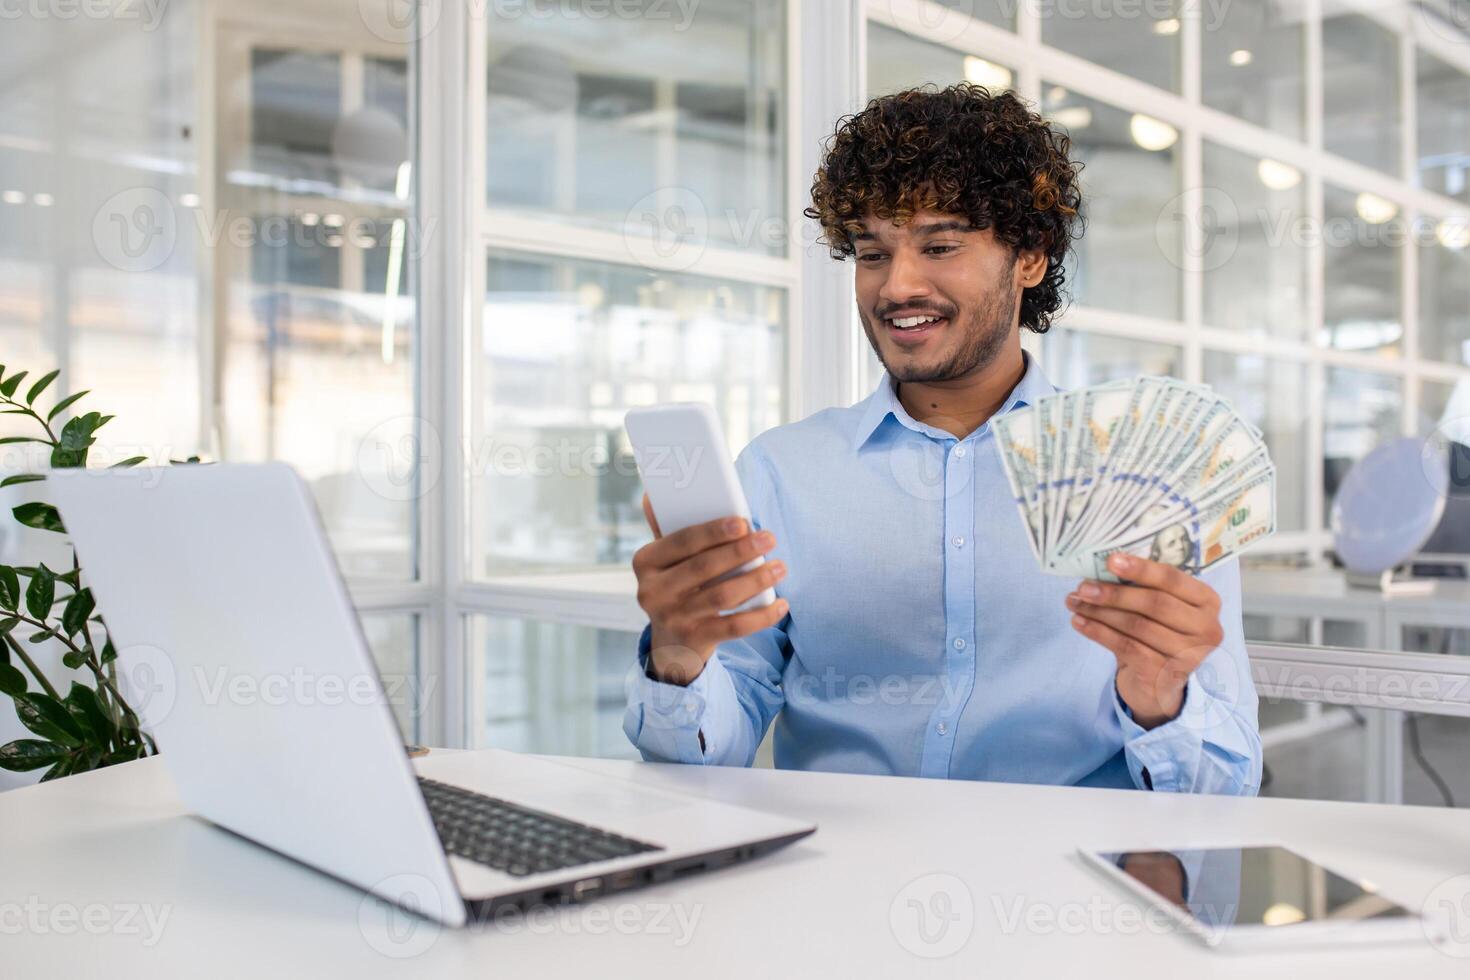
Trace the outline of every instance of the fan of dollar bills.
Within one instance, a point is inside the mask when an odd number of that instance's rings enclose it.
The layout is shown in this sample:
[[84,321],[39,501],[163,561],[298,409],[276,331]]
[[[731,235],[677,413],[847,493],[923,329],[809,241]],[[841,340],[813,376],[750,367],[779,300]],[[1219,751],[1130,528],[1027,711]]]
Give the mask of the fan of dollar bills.
[[1209,388],[1160,377],[1143,377],[1040,398],[1035,404],[998,417],[993,425],[1003,465],[1034,551],[1045,573],[1117,581],[1105,564],[1112,554],[1121,552],[1171,564],[1195,575],[1275,532],[1275,471],[1259,431]]

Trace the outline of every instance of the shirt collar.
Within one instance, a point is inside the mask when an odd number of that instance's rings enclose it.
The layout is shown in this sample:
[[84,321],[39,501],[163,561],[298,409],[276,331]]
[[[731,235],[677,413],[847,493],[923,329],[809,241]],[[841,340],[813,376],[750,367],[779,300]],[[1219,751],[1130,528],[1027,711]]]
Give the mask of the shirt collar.
[[[854,437],[854,449],[860,450],[890,415],[906,427],[920,431],[920,424],[911,417],[898,399],[892,377],[885,370],[874,391],[868,398]],[[1056,390],[1033,357],[1023,350],[1025,367],[1022,378],[1012,390],[997,415],[1003,414],[1034,403],[1037,399],[1053,394]]]

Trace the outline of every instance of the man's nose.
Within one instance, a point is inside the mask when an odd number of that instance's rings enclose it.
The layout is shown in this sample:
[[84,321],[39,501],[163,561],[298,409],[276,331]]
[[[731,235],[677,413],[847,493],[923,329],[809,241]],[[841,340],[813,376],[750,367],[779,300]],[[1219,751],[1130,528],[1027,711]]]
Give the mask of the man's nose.
[[890,260],[888,274],[879,292],[879,298],[888,303],[901,304],[929,295],[929,286],[927,279],[923,276],[917,257],[908,255],[900,251],[896,251]]

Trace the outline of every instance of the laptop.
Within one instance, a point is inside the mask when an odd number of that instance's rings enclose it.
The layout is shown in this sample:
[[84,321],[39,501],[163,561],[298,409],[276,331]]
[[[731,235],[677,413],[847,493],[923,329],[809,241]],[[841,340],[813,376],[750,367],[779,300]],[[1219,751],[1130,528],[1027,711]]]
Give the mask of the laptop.
[[505,751],[437,752],[411,763],[307,486],[285,463],[52,471],[47,481],[118,654],[118,666],[186,806],[218,826],[397,904],[452,926],[489,918],[503,910],[582,900],[745,861],[812,834],[814,824],[683,795],[550,759]]

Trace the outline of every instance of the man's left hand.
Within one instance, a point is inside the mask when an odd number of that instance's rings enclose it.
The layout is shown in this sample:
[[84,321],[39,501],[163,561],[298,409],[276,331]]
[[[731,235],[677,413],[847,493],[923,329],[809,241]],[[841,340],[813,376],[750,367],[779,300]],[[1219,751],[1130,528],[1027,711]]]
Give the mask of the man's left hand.
[[1179,716],[1189,675],[1223,642],[1224,634],[1219,620],[1220,598],[1212,587],[1172,566],[1119,553],[1109,559],[1109,569],[1127,584],[1084,581],[1067,599],[1074,629],[1113,652],[1118,664],[1116,679],[1118,693],[1140,726],[1148,730]]

